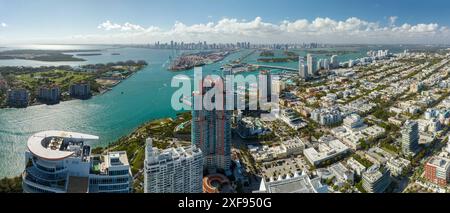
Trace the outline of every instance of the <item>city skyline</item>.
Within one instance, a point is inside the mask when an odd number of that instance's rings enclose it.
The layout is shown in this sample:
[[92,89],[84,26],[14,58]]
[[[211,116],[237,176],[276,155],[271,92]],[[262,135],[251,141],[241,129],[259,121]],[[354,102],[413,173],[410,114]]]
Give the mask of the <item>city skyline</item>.
[[[171,40],[190,42],[206,41],[210,43],[233,43],[237,41],[246,41],[254,43],[291,43],[312,42],[335,43],[388,44],[400,43],[423,44],[450,44],[450,23],[444,14],[448,14],[448,2],[436,1],[387,1],[381,0],[368,2],[364,4],[352,0],[342,1],[323,0],[314,2],[284,1],[264,1],[261,5],[254,1],[239,2],[239,8],[237,2],[217,1],[212,4],[207,4],[201,0],[185,2],[173,1],[139,1],[127,2],[98,0],[94,1],[59,2],[51,0],[29,1],[8,1],[0,0],[0,44],[63,43],[91,44],[96,43],[152,43],[158,41],[167,42]],[[73,13],[69,11],[84,11]]]

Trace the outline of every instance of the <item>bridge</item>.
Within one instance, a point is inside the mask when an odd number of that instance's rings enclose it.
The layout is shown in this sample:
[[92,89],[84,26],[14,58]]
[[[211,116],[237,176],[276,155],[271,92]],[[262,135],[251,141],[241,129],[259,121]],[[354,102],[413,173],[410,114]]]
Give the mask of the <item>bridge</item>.
[[251,64],[251,66],[253,66],[257,68],[260,68],[275,69],[290,71],[297,72],[300,70],[293,68],[279,66],[263,65],[255,64]]

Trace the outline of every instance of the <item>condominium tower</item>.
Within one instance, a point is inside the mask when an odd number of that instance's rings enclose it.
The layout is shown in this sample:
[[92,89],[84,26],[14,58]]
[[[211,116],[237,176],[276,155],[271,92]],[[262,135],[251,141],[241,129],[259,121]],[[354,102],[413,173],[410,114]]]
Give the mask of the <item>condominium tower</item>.
[[203,163],[203,156],[201,150],[197,148],[193,145],[186,149],[181,147],[177,148],[172,148],[161,150],[153,146],[153,142],[151,138],[146,140],[146,150],[144,166],[144,193],[202,193]]
[[[195,91],[193,94],[193,102],[191,132],[191,141],[196,147],[200,148],[203,153],[204,159],[204,168],[212,172],[223,171],[229,174],[231,163],[231,123],[232,111],[226,109],[225,100],[220,104],[219,108],[215,107],[212,109],[206,109],[202,103],[202,100],[206,92],[213,87],[204,87],[201,85],[201,91]],[[200,105],[200,109],[195,107],[196,105]],[[216,99],[213,102],[219,105]],[[209,85],[213,85],[216,83],[212,83]]]

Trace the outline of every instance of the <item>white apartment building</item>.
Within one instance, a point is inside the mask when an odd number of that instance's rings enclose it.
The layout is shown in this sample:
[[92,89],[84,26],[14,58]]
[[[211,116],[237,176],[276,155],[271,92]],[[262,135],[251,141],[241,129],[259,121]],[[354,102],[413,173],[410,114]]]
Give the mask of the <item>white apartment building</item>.
[[146,150],[144,166],[144,193],[202,193],[203,165],[203,156],[201,150],[193,146],[186,149],[181,147],[177,148],[172,148],[161,150],[153,146],[153,142],[151,138],[146,140]]

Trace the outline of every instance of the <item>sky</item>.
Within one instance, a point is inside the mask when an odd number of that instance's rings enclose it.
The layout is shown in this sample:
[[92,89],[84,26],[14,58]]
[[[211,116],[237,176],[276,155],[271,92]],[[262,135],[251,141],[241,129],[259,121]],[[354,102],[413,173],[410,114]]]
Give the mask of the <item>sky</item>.
[[450,44],[450,1],[446,0],[294,0],[31,0],[0,0],[0,44],[69,43],[75,44],[106,43],[146,43],[175,41],[194,42],[203,41],[219,43],[245,41],[256,43],[295,43],[310,42],[333,43],[369,43],[373,44],[408,43],[433,44]]

